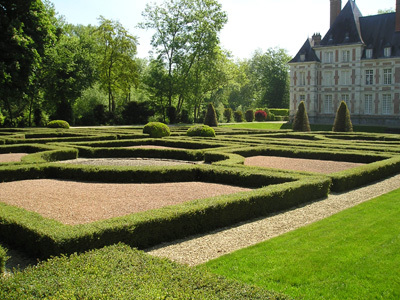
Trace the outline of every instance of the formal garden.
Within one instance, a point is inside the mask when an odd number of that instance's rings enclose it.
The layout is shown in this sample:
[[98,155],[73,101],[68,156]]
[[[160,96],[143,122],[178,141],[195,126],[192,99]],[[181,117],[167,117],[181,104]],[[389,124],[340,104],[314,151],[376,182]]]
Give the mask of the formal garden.
[[[336,281],[327,266],[322,276],[326,276],[325,284],[340,289],[339,283],[351,285],[352,270],[361,268],[354,265],[348,271],[340,262],[360,250],[355,242],[362,237],[366,246],[356,263],[369,262],[368,252],[379,252],[372,264],[379,274],[371,275],[367,264],[360,284],[345,296],[356,300],[361,290],[371,288],[371,280],[380,279],[382,286],[375,298],[396,299],[399,295],[398,277],[388,277],[389,283],[381,279],[388,274],[396,274],[390,262],[399,262],[398,254],[398,193],[379,201],[367,202],[365,211],[357,206],[354,212],[350,210],[316,224],[255,246],[258,250],[249,248],[198,267],[179,264],[168,259],[156,257],[142,251],[158,245],[260,218],[264,218],[312,202],[317,202],[331,194],[344,193],[396,175],[400,170],[400,135],[379,133],[316,131],[300,133],[287,128],[279,130],[197,126],[165,126],[158,124],[150,128],[141,126],[119,127],[0,129],[0,208],[0,266],[3,273],[7,259],[7,248],[19,251],[41,263],[21,271],[8,269],[0,281],[0,299],[289,299],[293,298],[318,299],[334,299],[315,283],[322,281],[316,274],[328,264],[323,260],[330,256],[322,248],[335,249],[336,256],[332,269],[344,268]],[[315,249],[322,249],[314,262],[306,261],[307,255]],[[272,249],[268,262],[263,261],[265,248]],[[320,246],[335,241],[338,248]],[[316,296],[311,292],[313,284],[320,293]],[[278,274],[289,274],[290,280],[286,280]],[[370,249],[366,245],[379,245]]]

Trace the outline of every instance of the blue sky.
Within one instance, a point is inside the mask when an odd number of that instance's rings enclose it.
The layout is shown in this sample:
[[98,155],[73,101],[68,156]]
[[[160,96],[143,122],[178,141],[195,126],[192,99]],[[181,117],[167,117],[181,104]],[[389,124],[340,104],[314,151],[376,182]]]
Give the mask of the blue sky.
[[[329,28],[329,20],[330,0],[218,0],[228,15],[228,22],[220,35],[222,47],[232,52],[235,57],[241,59],[250,58],[255,50],[260,49],[264,51],[270,48],[278,47],[286,49],[290,55],[294,56],[307,38],[317,32],[324,35]],[[141,15],[147,3],[161,3],[165,0],[51,0],[59,14],[64,15],[67,22],[73,24],[98,25],[97,18],[101,15],[108,19],[117,20],[133,35],[139,37],[138,56],[144,58],[148,56],[148,52],[151,50],[150,41],[153,32],[137,28],[137,24],[143,20]],[[357,5],[364,16],[376,14],[379,9],[395,8],[396,0],[356,0]],[[342,6],[346,4],[348,0],[342,0]]]

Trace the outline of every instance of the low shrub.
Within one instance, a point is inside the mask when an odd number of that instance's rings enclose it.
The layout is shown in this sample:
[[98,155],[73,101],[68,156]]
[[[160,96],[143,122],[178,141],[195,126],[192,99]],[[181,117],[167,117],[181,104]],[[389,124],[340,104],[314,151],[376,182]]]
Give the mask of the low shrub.
[[245,113],[245,118],[247,122],[253,122],[255,117],[254,116],[254,111],[252,110],[247,110]]
[[255,113],[255,120],[259,122],[262,122],[267,120],[267,113],[265,111],[261,110],[257,110]]
[[273,109],[271,108],[268,110],[276,116],[281,116],[286,117],[284,116],[289,116],[289,109]]
[[6,254],[7,254],[7,252],[5,248],[3,248],[0,244],[0,278],[2,274],[5,270],[5,264],[7,260],[7,258],[8,258]]
[[149,134],[151,138],[160,138],[170,136],[170,131],[169,127],[165,124],[160,122],[150,122],[144,126],[143,131],[144,134]]
[[234,114],[234,118],[235,122],[243,122],[243,115],[242,111],[235,111]]
[[48,128],[60,128],[69,129],[70,127],[69,123],[67,121],[61,120],[52,120],[54,121],[50,121],[47,125]]
[[97,299],[101,300],[112,299],[141,300],[156,299],[220,299],[245,300],[256,299],[260,300],[287,299],[284,295],[275,294],[262,288],[233,281],[197,268],[192,268],[165,259],[157,258],[123,244],[119,244],[78,255],[74,254],[69,257],[56,257],[24,272],[18,272],[6,280],[0,280],[0,299],[6,300],[49,299],[67,300],[72,299]]
[[215,137],[215,133],[214,129],[206,125],[197,125],[190,127],[187,131],[187,135],[190,136],[211,137]]

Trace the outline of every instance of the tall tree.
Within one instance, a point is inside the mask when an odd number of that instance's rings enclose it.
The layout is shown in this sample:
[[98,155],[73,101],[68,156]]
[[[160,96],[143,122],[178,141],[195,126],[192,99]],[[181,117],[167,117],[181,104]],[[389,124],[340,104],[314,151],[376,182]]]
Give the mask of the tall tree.
[[131,87],[137,84],[138,78],[137,64],[134,59],[137,51],[137,38],[128,33],[128,32],[119,22],[109,20],[101,16],[99,19],[100,24],[96,33],[99,43],[101,60],[99,69],[99,73],[101,86],[108,95],[109,101],[109,112],[115,114],[116,104],[116,97],[118,93],[123,93],[126,98],[129,94]]
[[251,60],[250,64],[252,80],[255,80],[257,97],[260,106],[264,106],[272,108],[287,108],[289,104],[289,83],[288,62],[290,58],[285,49],[274,49],[270,48],[263,54],[260,50],[256,51]]
[[15,117],[21,114],[28,104],[27,96],[34,77],[41,65],[41,60],[45,52],[46,47],[54,41],[54,27],[50,21],[49,16],[45,7],[41,0],[0,0],[0,100],[6,109],[8,114],[7,119],[9,125],[13,125]]
[[219,33],[227,21],[226,13],[222,11],[221,5],[215,0],[166,0],[162,5],[148,4],[143,14],[145,21],[141,25],[142,28],[156,30],[151,42],[158,58],[164,62],[168,73],[168,104],[171,108],[175,96],[183,97],[182,89],[185,85],[192,69],[198,59],[213,54],[215,47],[219,45]]

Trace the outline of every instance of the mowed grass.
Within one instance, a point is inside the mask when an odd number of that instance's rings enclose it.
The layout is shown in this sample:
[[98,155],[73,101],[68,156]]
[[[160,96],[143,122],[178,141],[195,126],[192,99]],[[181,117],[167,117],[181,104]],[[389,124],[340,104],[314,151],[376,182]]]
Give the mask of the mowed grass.
[[364,299],[400,299],[400,189],[337,214],[329,218],[246,249],[241,250],[234,253],[209,262],[202,266],[212,272],[246,283],[250,283],[269,290],[284,293],[296,299]]

